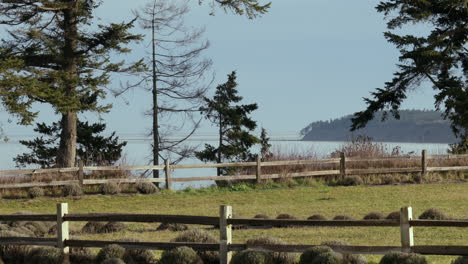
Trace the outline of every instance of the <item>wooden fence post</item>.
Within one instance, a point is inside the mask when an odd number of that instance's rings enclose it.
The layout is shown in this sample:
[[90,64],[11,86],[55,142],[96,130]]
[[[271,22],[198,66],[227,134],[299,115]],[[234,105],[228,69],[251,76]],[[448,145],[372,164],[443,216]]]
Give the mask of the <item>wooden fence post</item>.
[[232,252],[230,252],[228,247],[232,242],[232,225],[231,225],[227,223],[227,219],[232,218],[232,207],[230,206],[221,206],[220,209],[220,249],[219,253],[220,257],[220,264],[229,264],[231,261],[232,256]]
[[257,157],[256,174],[256,180],[257,184],[261,183],[261,157],[259,156]]
[[427,172],[427,155],[426,150],[422,150],[421,167],[422,165],[421,183],[422,181],[422,179],[426,176]]
[[171,190],[171,176],[170,163],[169,159],[166,159],[165,162],[165,174],[166,188],[167,190]]
[[343,176],[343,179],[346,175],[346,157],[344,152],[341,152],[340,155],[340,174],[342,178]]
[[414,246],[413,228],[408,221],[412,220],[412,207],[402,207],[400,213],[400,227],[401,237],[402,251],[408,253],[412,252],[411,251],[411,247]]
[[78,176],[79,184],[82,188],[83,187],[84,177],[84,162],[81,160],[79,160],[79,165]]
[[69,247],[65,246],[65,241],[69,239],[69,224],[68,222],[63,220],[64,215],[68,214],[68,204],[66,203],[61,203],[57,204],[57,246],[61,251],[63,254],[68,255],[69,253]]

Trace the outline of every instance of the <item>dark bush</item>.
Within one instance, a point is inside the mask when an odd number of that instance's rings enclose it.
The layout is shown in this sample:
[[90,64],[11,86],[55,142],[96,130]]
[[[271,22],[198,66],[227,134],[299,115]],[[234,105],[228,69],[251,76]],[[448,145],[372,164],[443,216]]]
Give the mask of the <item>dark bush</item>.
[[338,215],[333,218],[333,220],[353,220],[353,217],[349,215],[345,214],[341,215]]
[[341,180],[338,183],[338,185],[349,186],[355,186],[362,185],[363,183],[363,181],[361,177],[356,175],[351,175],[353,176],[346,176]]
[[57,233],[57,225],[54,225],[50,227],[47,233],[50,235],[56,235]]
[[44,196],[44,190],[42,188],[38,187],[33,187],[29,189],[28,190],[28,197],[32,199],[42,197]]
[[462,257],[459,257],[451,263],[454,264],[468,264],[468,258],[466,255],[465,257],[461,256]]
[[204,264],[204,263],[198,254],[192,249],[188,247],[179,247],[165,252],[163,252],[158,264]]
[[419,219],[438,220],[446,220],[450,219],[446,214],[439,209],[437,208],[430,208],[422,213],[419,217]]
[[172,223],[161,223],[156,230],[159,231],[167,230],[175,232],[180,231],[185,231],[189,229],[189,227],[188,226],[184,224]]
[[136,184],[136,188],[139,193],[144,194],[152,194],[158,192],[159,190],[153,183],[149,182],[139,182]]
[[386,218],[386,219],[391,220],[400,220],[400,211],[395,211],[390,213],[389,213]]
[[[203,230],[199,229],[192,229],[182,233],[173,240],[173,242],[185,242],[206,243],[220,243],[217,239],[210,234]],[[204,264],[215,264],[219,263],[219,253],[216,251],[199,251],[198,254],[202,260]]]
[[396,264],[394,263],[403,264],[426,264],[428,263],[424,256],[412,253],[393,252],[388,254],[383,257],[379,263],[382,264]]
[[315,246],[304,251],[301,255],[299,264],[311,264],[316,257],[322,253],[333,252],[333,251],[330,247],[326,246]]
[[123,259],[115,258],[111,258],[109,259],[108,259],[102,262],[101,264],[128,264],[122,260]]
[[389,175],[385,175],[381,177],[381,184],[385,185],[389,185],[397,183],[396,182],[395,176]]
[[[253,247],[265,245],[284,245],[285,243],[281,240],[277,238],[271,237],[263,236],[261,237],[249,239],[246,243],[248,247]],[[278,252],[271,252],[273,253],[268,253],[271,257],[273,261],[274,264],[291,264],[295,263],[296,256],[294,253]]]
[[[126,249],[123,259],[126,264],[150,264],[154,263],[155,259],[155,256],[152,251],[148,250],[138,249]],[[139,242],[138,240],[134,239],[124,239],[118,241],[127,242]]]
[[99,232],[105,225],[103,222],[96,222],[92,221],[87,223],[82,227],[81,232],[89,234],[94,234]]
[[[24,263],[30,252],[32,247],[28,246],[12,245],[0,245],[0,257],[5,263],[20,264]],[[10,230],[6,230],[4,231],[0,231],[0,237],[25,237],[25,235]]]
[[367,259],[363,256],[361,255],[343,254],[343,264],[366,264],[368,263]]
[[269,219],[271,218],[267,215],[263,214],[258,214],[253,217],[256,219]]
[[322,246],[327,246],[331,247],[336,246],[349,246],[350,244],[348,242],[340,240],[332,240],[330,241],[326,241],[321,243]]
[[120,188],[118,184],[111,182],[109,183],[103,184],[101,187],[101,193],[107,195],[114,195],[120,193]]
[[48,247],[38,247],[31,250],[27,263],[34,264],[62,264],[64,261],[64,257],[60,250],[58,248]]
[[95,263],[95,259],[96,257],[92,250],[88,248],[77,248],[73,247],[71,248],[70,249],[70,263],[73,264],[93,264]]
[[124,256],[125,252],[125,249],[122,247],[116,244],[111,244],[101,249],[98,254],[96,258],[96,261],[99,263],[109,259],[116,258],[120,259]]
[[367,220],[378,220],[385,219],[385,216],[380,212],[372,212],[368,214],[362,219]]
[[310,264],[343,264],[343,259],[341,254],[333,252],[326,252],[318,255],[318,256],[314,258],[313,262]]
[[83,195],[83,192],[81,186],[78,184],[71,184],[69,185],[65,185],[62,190],[63,196],[67,197],[71,196],[76,197],[74,196],[79,196]]
[[272,260],[270,255],[264,252],[260,252],[251,250],[244,250],[234,255],[231,261],[231,264],[269,264],[276,263]]
[[[276,219],[281,220],[294,220],[298,219],[294,216],[289,214],[281,214],[277,216]],[[295,227],[287,224],[277,224],[276,227]]]
[[307,218],[307,220],[319,220],[323,221],[328,219],[324,216],[320,214],[315,214]]
[[128,228],[126,224],[119,222],[110,222],[106,224],[102,227],[102,228],[98,230],[98,233],[107,233],[120,232],[125,230]]

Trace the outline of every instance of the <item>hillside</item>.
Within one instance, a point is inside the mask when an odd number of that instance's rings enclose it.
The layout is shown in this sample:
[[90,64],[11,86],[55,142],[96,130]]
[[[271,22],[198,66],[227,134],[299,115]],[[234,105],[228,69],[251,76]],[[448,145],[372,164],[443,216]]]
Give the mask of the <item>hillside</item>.
[[404,110],[400,111],[401,118],[397,120],[390,115],[383,123],[381,120],[383,112],[377,113],[375,119],[368,123],[367,127],[353,132],[349,131],[351,124],[351,114],[334,120],[313,122],[300,131],[303,136],[303,140],[310,141],[349,141],[353,136],[362,135],[366,135],[372,138],[376,141],[387,142],[403,142],[426,143],[452,143],[457,141],[451,130],[449,121],[443,119],[442,114],[436,111],[420,110]]

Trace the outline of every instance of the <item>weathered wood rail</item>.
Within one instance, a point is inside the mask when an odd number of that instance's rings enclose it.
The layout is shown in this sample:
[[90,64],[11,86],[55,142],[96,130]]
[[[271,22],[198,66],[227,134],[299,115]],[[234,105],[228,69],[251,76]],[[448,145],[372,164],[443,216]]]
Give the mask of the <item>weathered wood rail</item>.
[[[309,160],[262,161],[260,157],[254,162],[236,162],[213,164],[171,164],[167,160],[164,165],[152,166],[84,166],[81,162],[79,167],[73,168],[34,169],[14,170],[6,170],[0,171],[0,176],[18,176],[59,173],[77,173],[77,179],[66,181],[32,182],[5,184],[0,184],[0,189],[58,186],[73,184],[88,185],[94,185],[103,184],[111,182],[120,183],[134,183],[142,181],[156,183],[165,183],[166,188],[170,190],[172,182],[213,181],[252,180],[259,182],[263,180],[283,178],[340,176],[353,175],[380,174],[411,173],[420,173],[424,178],[428,172],[463,171],[468,171],[468,154],[458,155],[429,155],[423,150],[421,156],[397,156],[373,158],[365,158],[347,157],[342,153],[340,158]],[[213,176],[183,177],[171,177],[171,171],[177,169],[219,168],[222,167],[250,167],[255,168],[255,174],[247,175]],[[128,178],[106,179],[84,179],[84,173],[92,171],[132,171],[134,170],[163,170],[165,175],[163,178]],[[368,162],[397,162],[399,161],[408,161],[419,162],[418,166],[399,168],[384,167],[378,168],[363,168],[355,169],[350,165]],[[262,168],[276,166],[304,166],[306,171],[295,172],[279,174],[266,174],[262,172]],[[459,166],[454,166],[432,167],[428,166],[429,160],[454,160],[461,159],[466,162]],[[321,167],[321,165],[331,165],[336,165],[337,169],[310,169],[311,166]]]
[[[468,220],[413,220],[411,207],[400,208],[400,220],[329,220],[325,221],[311,220],[246,219],[242,218],[233,218],[232,206],[221,206],[219,216],[158,215],[146,214],[70,214],[66,203],[57,204],[57,214],[25,215],[0,215],[0,221],[50,221],[57,222],[57,238],[0,237],[0,245],[8,244],[21,245],[52,246],[60,249],[67,255],[70,247],[84,247],[101,248],[111,244],[117,244],[125,248],[132,249],[167,250],[183,246],[191,247],[195,250],[214,251],[219,251],[221,263],[226,264],[230,262],[232,252],[248,249],[279,252],[301,252],[315,245],[265,245],[252,247],[245,244],[236,244],[232,243],[233,230],[231,225],[249,225],[294,226],[305,228],[310,226],[329,227],[400,227],[401,239],[401,246],[365,246],[361,245],[343,246],[331,246],[336,252],[356,254],[373,254],[378,255],[396,251],[411,252],[428,255],[468,255],[468,246],[438,245],[414,245],[413,227],[447,227],[468,228]],[[133,222],[164,222],[203,225],[218,225],[220,229],[220,243],[154,242],[133,242],[89,240],[69,239],[69,223],[78,221],[110,221]]]

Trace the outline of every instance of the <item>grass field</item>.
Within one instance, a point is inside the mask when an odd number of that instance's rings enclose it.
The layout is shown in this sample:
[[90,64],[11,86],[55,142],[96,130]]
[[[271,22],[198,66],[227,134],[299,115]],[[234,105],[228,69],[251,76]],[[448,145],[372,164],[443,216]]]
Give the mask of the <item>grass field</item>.
[[[468,219],[468,182],[458,184],[435,184],[384,186],[330,187],[321,185],[314,187],[266,189],[236,191],[225,189],[218,190],[182,191],[155,195],[87,196],[79,199],[63,198],[43,198],[32,200],[0,200],[0,214],[7,214],[19,211],[31,211],[37,213],[55,213],[55,203],[68,201],[70,213],[142,213],[199,215],[218,216],[219,205],[232,205],[236,216],[252,217],[260,213],[274,217],[281,213],[288,213],[302,219],[314,214],[318,213],[330,218],[338,214],[350,214],[358,220],[371,211],[379,211],[385,214],[398,210],[404,206],[412,206],[415,217],[427,209],[433,207],[439,208],[455,219]],[[400,245],[399,227],[350,227],[348,228],[281,228],[254,230],[234,230],[233,235],[234,243],[241,243],[252,237],[267,235],[278,237],[292,244],[315,244],[329,240],[343,240],[355,245]],[[460,228],[415,228],[415,245],[468,245],[468,230]],[[75,235],[79,238],[111,240],[121,238],[134,238],[144,241],[170,241],[178,233],[167,231],[154,231],[159,224],[140,224],[132,223],[128,231],[103,235]],[[429,256],[430,264],[450,264],[451,257]],[[72,229],[79,230],[84,223],[72,223]],[[368,256],[368,260],[377,261],[381,256]],[[213,234],[217,236],[217,230],[210,230]]]

